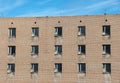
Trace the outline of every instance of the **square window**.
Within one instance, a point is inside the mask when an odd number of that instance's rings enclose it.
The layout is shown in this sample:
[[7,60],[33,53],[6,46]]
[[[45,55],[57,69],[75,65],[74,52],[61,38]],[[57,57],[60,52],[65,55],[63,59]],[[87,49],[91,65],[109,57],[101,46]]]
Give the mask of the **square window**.
[[32,63],[31,66],[31,73],[38,73],[38,64],[36,63]]
[[86,49],[85,45],[78,45],[78,54],[85,55],[86,53]]
[[102,54],[105,55],[107,54],[108,55],[112,54],[111,53],[111,49],[110,45],[103,45],[103,50]]
[[38,55],[39,51],[39,47],[37,45],[33,45],[32,48],[32,54],[34,55]]
[[9,28],[9,35],[10,39],[11,37],[15,38],[16,36],[16,28]]
[[55,63],[54,66],[54,72],[57,73],[62,73],[62,64],[60,63]]
[[55,27],[55,36],[62,36],[62,27]]
[[110,33],[110,25],[104,25],[103,27],[103,31],[102,32],[103,36],[107,36],[108,35],[109,37]]
[[81,73],[86,73],[86,64],[84,63],[78,63],[78,72]]
[[8,64],[7,69],[7,73],[10,74],[12,73],[12,75],[15,71],[15,64]]
[[16,46],[8,46],[8,54],[10,55],[14,55],[15,57],[16,51]]
[[55,54],[60,55],[62,55],[62,45],[55,45]]
[[109,63],[103,63],[103,73],[106,74],[110,74],[111,72],[111,64]]
[[81,36],[85,36],[86,33],[85,26],[78,26],[78,36],[83,35]]
[[32,37],[38,37],[39,35],[39,28],[37,27],[33,27],[32,30]]

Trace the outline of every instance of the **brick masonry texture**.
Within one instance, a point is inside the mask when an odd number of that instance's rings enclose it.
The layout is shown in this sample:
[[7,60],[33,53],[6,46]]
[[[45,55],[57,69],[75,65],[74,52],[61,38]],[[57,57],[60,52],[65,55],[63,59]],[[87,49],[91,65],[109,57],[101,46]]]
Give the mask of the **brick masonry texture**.
[[[83,16],[73,16],[51,17],[25,17],[5,18],[0,18],[0,83],[120,83],[120,16],[119,14],[117,15],[105,15]],[[110,44],[111,46],[111,53],[110,57],[104,57],[102,54],[102,45],[104,44]],[[108,37],[102,36],[102,26],[104,25],[110,25],[111,27],[111,33],[110,37]],[[111,63],[111,75],[103,74],[102,63]],[[7,64],[9,63],[14,63],[15,65],[15,72],[14,76],[8,75],[7,72]],[[8,46],[9,46],[12,45],[16,46],[16,56],[13,58],[8,57]],[[38,56],[33,58],[31,55],[31,46],[34,45],[39,45],[39,54]],[[33,76],[30,72],[31,68],[31,63],[38,63],[39,65],[38,74]],[[86,63],[86,74],[82,75],[78,73],[78,63]],[[54,72],[54,63],[62,63],[62,74],[58,74],[57,76]],[[86,53],[85,57],[81,57],[78,53],[78,45],[86,45]],[[54,54],[54,46],[57,45],[62,45],[62,55],[63,56],[59,57]],[[17,29],[16,30],[16,38],[12,39],[8,37],[8,29],[12,27]],[[78,26],[86,26],[86,35],[85,37],[81,36],[78,36]],[[32,34],[32,27],[39,27],[39,37],[34,39],[31,34]],[[54,37],[55,27],[62,27],[62,37]]]

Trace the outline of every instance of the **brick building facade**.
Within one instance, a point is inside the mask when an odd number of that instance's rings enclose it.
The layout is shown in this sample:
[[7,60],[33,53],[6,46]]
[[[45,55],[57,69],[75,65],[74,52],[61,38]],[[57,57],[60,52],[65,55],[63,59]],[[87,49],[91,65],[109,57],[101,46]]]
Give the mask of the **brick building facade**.
[[74,16],[52,17],[27,17],[5,18],[0,18],[0,74],[0,83],[22,83],[20,82],[27,83],[120,83],[120,38],[119,40],[120,34],[120,15],[100,15],[96,16]]

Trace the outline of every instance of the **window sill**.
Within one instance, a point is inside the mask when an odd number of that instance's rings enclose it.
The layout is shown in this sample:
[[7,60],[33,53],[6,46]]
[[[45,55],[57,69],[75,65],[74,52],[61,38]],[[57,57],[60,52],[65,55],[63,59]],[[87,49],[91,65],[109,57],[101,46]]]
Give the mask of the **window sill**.
[[62,35],[54,35],[54,37],[62,37]]
[[110,35],[108,34],[102,34],[102,36],[105,36],[110,37]]
[[78,72],[78,74],[86,74],[86,72]]
[[33,38],[38,38],[40,36],[30,36]]
[[31,53],[32,56],[37,55],[38,57],[38,53]]
[[83,34],[79,35],[78,33],[78,36],[81,36],[85,37],[85,35]]
[[54,72],[54,74],[61,75],[63,73],[61,72]]
[[110,56],[112,54],[106,53],[101,54],[104,56]]
[[16,38],[16,36],[9,36],[9,38]]
[[78,53],[78,55],[85,55],[85,53]]
[[62,56],[62,52],[60,55],[59,53],[55,53],[55,56]]
[[31,72],[31,74],[38,74],[38,72]]
[[13,72],[9,73],[6,73],[10,76],[14,76],[16,74]]
[[10,56],[14,56],[14,58],[16,54],[7,54]]

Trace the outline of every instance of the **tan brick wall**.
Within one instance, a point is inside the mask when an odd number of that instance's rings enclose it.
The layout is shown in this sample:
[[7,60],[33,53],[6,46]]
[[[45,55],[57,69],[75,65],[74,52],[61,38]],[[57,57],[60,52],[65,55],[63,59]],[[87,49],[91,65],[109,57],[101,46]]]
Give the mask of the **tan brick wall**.
[[[76,16],[54,17],[45,17],[15,18],[0,18],[0,83],[22,83],[20,82],[27,83],[120,83],[120,51],[119,53],[120,47],[120,15],[100,15],[98,16]],[[111,46],[111,56],[108,58],[103,57],[102,54],[102,44],[110,44]],[[105,25],[111,25],[111,36],[110,38],[106,38],[102,36],[102,26]],[[102,63],[111,63],[111,74],[110,76],[106,76],[106,75],[102,73]],[[31,64],[32,63],[38,63],[39,65],[38,75],[36,77],[32,77],[30,72]],[[16,47],[16,55],[15,59],[10,59],[8,56],[8,46],[10,45],[15,45]],[[58,77],[54,75],[54,63],[62,63],[62,75]],[[15,75],[11,78],[7,73],[7,64],[9,63],[15,63]],[[81,77],[78,73],[78,69],[77,64],[80,63],[86,63],[86,75]],[[34,59],[31,55],[31,45],[39,45],[39,56],[35,58]],[[62,56],[58,57],[54,55],[54,45],[62,45],[63,49]],[[58,38],[54,37],[54,27],[56,27],[57,26],[62,26],[63,36]],[[82,45],[86,45],[86,53],[85,57],[81,57],[77,54],[79,44]],[[16,29],[16,38],[14,39],[9,39],[8,34],[8,28],[10,28],[11,27],[15,27]],[[86,26],[86,35],[87,36],[83,37],[77,35],[78,26]],[[32,27],[39,27],[39,37],[37,40],[33,40],[32,35],[31,37],[32,31]],[[105,19],[107,19],[107,22],[105,22]],[[60,23],[57,22],[60,21]],[[13,24],[10,23],[13,22]],[[36,22],[36,24],[33,23]],[[82,22],[79,21],[81,20]]]

